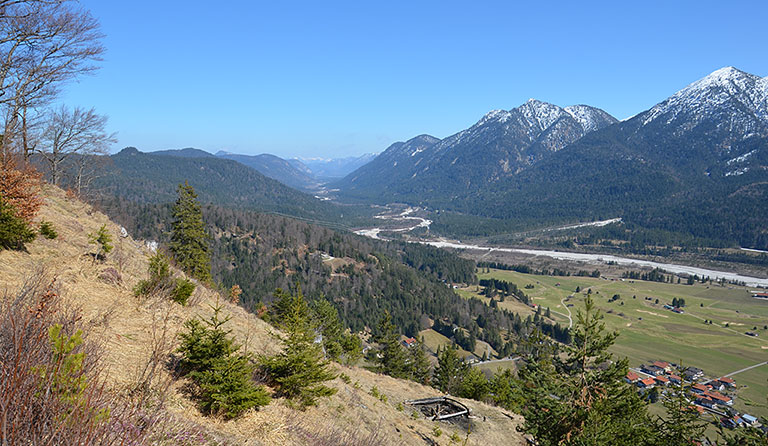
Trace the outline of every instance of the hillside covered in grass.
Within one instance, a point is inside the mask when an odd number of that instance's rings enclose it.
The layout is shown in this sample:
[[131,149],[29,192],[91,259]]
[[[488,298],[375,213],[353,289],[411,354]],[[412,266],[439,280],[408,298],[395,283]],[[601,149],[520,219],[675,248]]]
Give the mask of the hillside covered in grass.
[[[269,405],[248,412],[234,422],[203,416],[189,393],[189,380],[174,375],[172,366],[180,332],[188,319],[211,316],[211,306],[220,305],[228,320],[227,327],[244,351],[256,355],[275,354],[280,348],[275,329],[242,308],[223,299],[217,292],[198,284],[186,307],[161,297],[137,298],[133,290],[139,281],[146,278],[150,252],[142,241],[120,236],[120,228],[90,206],[68,197],[59,189],[46,187],[43,206],[37,218],[50,222],[57,233],[55,240],[41,237],[27,245],[26,251],[0,250],[0,288],[4,303],[19,300],[23,290],[54,290],[60,298],[61,314],[77,314],[71,321],[81,329],[86,343],[94,348],[87,353],[98,373],[92,378],[103,384],[104,401],[114,407],[130,407],[147,418],[135,425],[136,444],[229,444],[276,445],[333,444],[349,445],[398,444],[456,444],[457,439],[468,444],[523,444],[523,438],[515,429],[521,419],[500,409],[479,402],[464,400],[473,412],[471,434],[463,426],[427,421],[402,402],[406,400],[439,395],[437,390],[408,381],[399,380],[354,367],[331,366],[339,377],[329,383],[336,391],[335,395],[319,401],[318,406],[299,411],[277,396]],[[102,261],[94,260],[95,246],[87,235],[97,233],[103,224],[115,247]],[[113,432],[111,439],[122,434]]]

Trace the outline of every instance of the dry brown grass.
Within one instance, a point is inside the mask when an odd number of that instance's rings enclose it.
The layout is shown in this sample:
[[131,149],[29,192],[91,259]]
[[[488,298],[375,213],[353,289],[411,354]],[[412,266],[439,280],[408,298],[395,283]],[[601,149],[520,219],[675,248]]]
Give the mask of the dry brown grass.
[[[103,352],[103,365],[107,381],[112,388],[127,394],[151,375],[150,384],[161,392],[167,408],[182,419],[241,444],[288,445],[331,444],[352,445],[385,444],[422,445],[429,441],[449,446],[451,433],[455,433],[464,440],[467,432],[454,425],[413,418],[409,406],[399,409],[400,403],[406,400],[439,395],[435,389],[373,373],[359,368],[338,367],[338,371],[351,377],[349,384],[338,378],[331,384],[339,390],[337,394],[302,412],[291,409],[278,400],[258,411],[251,411],[239,419],[227,422],[202,416],[182,391],[185,382],[172,379],[167,367],[151,368],[151,358],[165,357],[176,345],[176,336],[185,321],[193,317],[210,315],[212,305],[222,304],[223,313],[230,316],[229,328],[246,350],[255,354],[272,354],[278,350],[272,328],[266,323],[208,289],[198,286],[187,307],[156,297],[141,301],[131,291],[138,281],[146,277],[149,253],[142,242],[119,236],[120,228],[88,205],[69,198],[59,189],[46,186],[44,205],[37,218],[52,222],[59,235],[56,240],[39,239],[28,245],[28,252],[0,251],[0,293],[19,287],[31,271],[44,267],[51,276],[55,276],[67,304],[79,307],[91,339],[99,343]],[[498,408],[466,400],[474,415],[467,445],[525,444],[523,438],[515,429],[522,419]],[[88,234],[96,231],[105,223],[116,245],[104,263],[94,263],[88,254],[96,251],[88,242]],[[119,272],[122,281],[98,279],[109,267]],[[386,403],[372,396],[369,389],[374,386],[387,397]],[[433,432],[438,425],[443,433],[437,438]]]

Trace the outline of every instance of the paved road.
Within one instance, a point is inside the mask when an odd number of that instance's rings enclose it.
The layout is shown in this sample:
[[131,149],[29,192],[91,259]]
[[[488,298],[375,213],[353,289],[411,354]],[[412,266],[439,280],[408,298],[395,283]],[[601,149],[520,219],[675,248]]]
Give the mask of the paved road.
[[472,366],[474,366],[490,364],[502,362],[515,361],[521,359],[521,356],[518,356],[514,357],[510,357],[501,359],[484,361],[485,362],[477,362],[472,364]]
[[760,363],[736,371],[722,376],[725,377],[730,377],[739,373],[747,371],[752,369],[758,367],[768,364],[768,360],[764,362]]

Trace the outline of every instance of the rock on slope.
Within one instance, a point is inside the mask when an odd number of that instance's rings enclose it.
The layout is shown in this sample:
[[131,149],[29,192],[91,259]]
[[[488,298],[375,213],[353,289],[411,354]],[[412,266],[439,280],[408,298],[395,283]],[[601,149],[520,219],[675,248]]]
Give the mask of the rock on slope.
[[[40,239],[28,245],[28,252],[0,251],[0,293],[7,299],[35,272],[55,278],[67,305],[79,308],[90,339],[94,339],[103,346],[103,361],[110,386],[118,392],[133,384],[149,357],[151,347],[162,332],[163,321],[167,321],[167,338],[175,342],[175,336],[187,319],[200,315],[207,316],[219,295],[199,286],[186,308],[160,299],[136,300],[131,291],[139,279],[145,278],[149,253],[142,242],[119,236],[119,227],[84,203],[66,198],[61,190],[47,186],[44,205],[38,217],[52,222],[59,234],[56,240]],[[354,368],[335,366],[349,377],[349,383],[337,379],[331,384],[339,390],[333,397],[321,401],[318,406],[299,413],[279,399],[257,412],[250,412],[237,420],[228,422],[202,417],[182,391],[183,381],[173,381],[165,369],[161,372],[169,383],[168,405],[171,412],[202,427],[233,444],[264,445],[347,444],[387,444],[396,445],[450,444],[449,436],[455,432],[464,439],[467,432],[447,423],[437,423],[411,417],[410,409],[397,410],[403,400],[439,395],[435,389]],[[524,444],[523,438],[515,429],[522,419],[497,408],[473,401],[464,401],[474,411],[473,428],[467,444],[487,445],[504,444]],[[250,353],[271,354],[278,348],[270,326],[238,306],[223,301],[224,313],[230,316],[229,328]],[[94,263],[88,253],[94,251],[86,235],[97,230],[102,224],[106,225],[115,242],[115,248],[104,264]],[[98,277],[110,268],[122,277],[121,283],[110,283]],[[375,399],[369,392],[374,385],[388,400]],[[433,430],[438,425],[444,434],[436,438]]]

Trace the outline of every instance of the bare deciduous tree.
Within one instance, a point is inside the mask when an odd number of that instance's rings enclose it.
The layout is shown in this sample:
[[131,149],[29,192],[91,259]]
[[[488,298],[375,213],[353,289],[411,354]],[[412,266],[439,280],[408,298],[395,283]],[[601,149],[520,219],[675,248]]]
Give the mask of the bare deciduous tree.
[[0,109],[4,125],[2,129],[3,135],[0,145],[4,153],[13,150],[28,157],[34,149],[28,134],[29,129],[30,109],[36,109],[49,104],[66,82],[97,69],[95,62],[99,61],[104,50],[100,42],[102,35],[99,30],[99,24],[88,12],[80,8],[74,0],[0,0]]
[[71,110],[65,106],[53,111],[41,136],[40,147],[36,150],[48,164],[51,183],[56,185],[60,183],[63,163],[74,157],[73,176],[73,186],[79,195],[84,182],[90,160],[95,155],[102,155],[107,153],[108,146],[116,141],[114,134],[108,134],[105,129],[107,117],[96,113],[94,109],[85,110],[78,107]]

